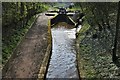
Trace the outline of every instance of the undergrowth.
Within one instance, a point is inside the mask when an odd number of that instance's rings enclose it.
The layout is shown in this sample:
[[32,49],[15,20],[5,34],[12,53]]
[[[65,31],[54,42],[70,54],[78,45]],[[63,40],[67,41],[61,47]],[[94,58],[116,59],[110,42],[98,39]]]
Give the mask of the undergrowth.
[[[4,65],[10,57],[14,50],[22,39],[28,31],[32,24],[35,19],[36,19],[34,15],[28,22],[27,25],[21,28],[17,29],[12,29],[12,30],[14,34],[11,34],[13,35],[6,38],[5,36],[5,40],[3,37],[2,39],[3,43],[2,44],[2,64]],[[7,42],[3,42],[6,40],[7,38]]]

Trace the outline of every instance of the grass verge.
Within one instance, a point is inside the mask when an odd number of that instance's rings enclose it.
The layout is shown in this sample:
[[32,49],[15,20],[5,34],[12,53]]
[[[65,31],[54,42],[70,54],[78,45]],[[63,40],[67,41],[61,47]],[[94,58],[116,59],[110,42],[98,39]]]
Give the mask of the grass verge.
[[14,51],[17,46],[21,41],[25,35],[31,27],[34,22],[36,18],[34,15],[33,17],[30,17],[32,18],[28,21],[27,25],[21,28],[15,30],[14,28],[13,31],[15,33],[11,36],[10,36],[7,38],[5,40],[7,39],[8,40],[6,44],[5,42],[4,44],[4,38],[2,38],[3,43],[2,44],[2,61],[3,67],[4,65],[8,60],[12,54],[13,50]]

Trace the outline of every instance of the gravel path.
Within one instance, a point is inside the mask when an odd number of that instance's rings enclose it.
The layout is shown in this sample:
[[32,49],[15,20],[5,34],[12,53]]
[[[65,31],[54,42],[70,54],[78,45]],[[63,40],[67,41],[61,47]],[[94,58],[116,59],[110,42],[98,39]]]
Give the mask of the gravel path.
[[79,78],[76,65],[76,58],[75,43],[75,31],[74,27],[73,29],[62,28],[63,27],[59,28],[53,28],[52,30],[53,46],[52,54],[48,70],[46,77],[47,78]]
[[48,45],[47,40],[47,35],[48,35],[47,33],[48,29],[47,25],[48,21],[48,16],[47,18],[44,14],[40,14],[40,15],[36,21],[28,32],[25,37],[13,53],[13,54],[6,65],[4,66],[3,71],[2,69],[3,75],[1,75],[5,78],[37,78],[38,73],[46,51]]

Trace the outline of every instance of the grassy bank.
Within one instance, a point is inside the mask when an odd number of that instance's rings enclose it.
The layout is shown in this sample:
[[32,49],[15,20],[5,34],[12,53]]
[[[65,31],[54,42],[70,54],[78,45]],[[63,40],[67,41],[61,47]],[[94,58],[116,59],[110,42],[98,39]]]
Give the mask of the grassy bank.
[[3,65],[5,64],[10,57],[13,52],[16,48],[17,46],[23,38],[30,28],[32,24],[36,18],[35,15],[36,15],[45,11],[49,9],[50,6],[49,3],[40,3],[28,2],[30,3],[24,2],[8,2],[10,3],[3,2],[2,5],[3,9],[2,7],[2,21],[3,19],[2,24],[2,61]]
[[[30,17],[32,18],[28,21],[27,25],[21,28],[17,29],[12,29],[13,34],[11,36],[2,38],[3,43],[2,44],[2,60],[3,66],[5,64],[10,57],[12,53],[22,39],[31,27],[36,18],[34,15],[33,17]],[[5,41],[7,40],[7,41],[5,44],[4,41]]]
[[[118,78],[119,76],[119,69],[112,61],[112,57],[110,49],[109,51],[105,48],[104,44],[103,46],[99,40],[99,38],[95,38],[93,37],[94,33],[94,30],[90,28],[93,26],[91,26],[86,22],[88,21],[85,21],[83,26],[82,27],[82,28],[79,33],[79,35],[77,39],[77,44],[80,46],[77,46],[78,52],[77,57],[78,55],[78,64],[81,78],[86,78],[90,79],[95,78]],[[100,40],[103,41],[105,40]],[[107,46],[109,47],[108,44]],[[110,42],[109,40],[108,42]]]

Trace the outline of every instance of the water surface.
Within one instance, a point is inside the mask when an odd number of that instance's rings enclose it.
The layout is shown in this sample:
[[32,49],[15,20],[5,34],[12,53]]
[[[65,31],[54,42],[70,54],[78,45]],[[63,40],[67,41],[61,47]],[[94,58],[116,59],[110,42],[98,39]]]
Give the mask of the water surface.
[[52,55],[51,57],[49,66],[48,71],[46,77],[47,78],[78,78],[78,74],[76,64],[76,58],[75,43],[75,28],[71,29],[63,28],[53,28],[52,30],[52,34],[53,42],[52,40],[53,44],[52,42],[53,46]]

